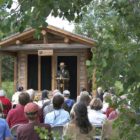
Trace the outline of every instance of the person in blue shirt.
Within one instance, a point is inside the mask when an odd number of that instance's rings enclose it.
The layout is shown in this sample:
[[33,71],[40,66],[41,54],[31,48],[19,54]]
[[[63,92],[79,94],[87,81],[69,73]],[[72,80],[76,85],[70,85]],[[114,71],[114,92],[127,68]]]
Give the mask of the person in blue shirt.
[[64,97],[61,95],[58,94],[54,96],[53,99],[53,105],[54,111],[50,112],[51,113],[46,114],[45,118],[45,122],[43,123],[48,124],[49,124],[53,127],[56,126],[60,126],[64,125],[70,121],[70,117],[69,113],[62,108],[62,106],[64,102]]
[[68,107],[68,111],[70,112],[72,108],[73,104],[74,106],[75,101],[72,99],[70,99],[70,91],[68,90],[64,90],[63,92],[64,100],[64,104],[65,102]]
[[8,125],[5,119],[0,118],[0,140],[12,140],[12,136]]

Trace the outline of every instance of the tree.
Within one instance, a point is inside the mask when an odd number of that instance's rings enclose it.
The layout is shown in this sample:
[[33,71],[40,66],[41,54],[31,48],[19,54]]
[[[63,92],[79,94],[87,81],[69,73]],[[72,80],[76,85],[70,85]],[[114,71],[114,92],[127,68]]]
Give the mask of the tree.
[[[139,74],[140,66],[139,64],[140,60],[140,40],[139,42],[140,36],[140,29],[139,31],[140,25],[140,1],[136,0],[93,0],[87,11],[83,15],[83,19],[80,24],[76,25],[75,30],[78,33],[94,38],[96,41],[97,46],[92,49],[93,55],[90,66],[88,66],[89,73],[89,77],[92,79],[93,69],[96,69],[96,82],[97,86],[102,86],[105,88],[112,87],[116,87],[116,95],[119,96],[123,94],[128,94],[128,98],[131,102],[131,109],[135,112],[139,111],[140,103],[140,72]],[[134,117],[127,115],[127,111],[121,118],[118,122],[119,124],[121,138],[129,140],[134,139],[139,139],[139,126],[136,125],[136,116]],[[125,127],[124,123],[129,125]],[[119,104],[120,107],[120,101]]]
[[[10,0],[0,0],[0,22],[1,32],[6,33],[10,31],[12,32],[16,31],[20,31],[21,32],[27,27],[32,27],[36,28],[41,27],[46,27],[47,25],[46,19],[51,13],[51,15],[56,17],[65,18],[69,21],[73,21],[78,22],[82,15],[82,10],[86,10],[86,6],[92,1],[90,0],[72,0],[68,1],[64,0],[28,0],[30,1],[24,0],[16,0],[18,1]],[[14,8],[12,8],[12,6],[15,2],[16,3],[16,7]]]

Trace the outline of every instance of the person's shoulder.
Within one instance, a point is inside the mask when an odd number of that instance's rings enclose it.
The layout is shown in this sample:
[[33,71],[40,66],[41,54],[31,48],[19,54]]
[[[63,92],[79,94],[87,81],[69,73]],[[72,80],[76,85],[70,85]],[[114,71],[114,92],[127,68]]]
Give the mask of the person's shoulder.
[[16,108],[12,108],[14,109],[10,109],[9,113],[8,111],[8,116],[11,115],[15,114],[16,110]]
[[47,113],[45,117],[49,117],[54,116],[54,111],[50,111],[52,112]]
[[2,118],[0,118],[0,123],[6,124],[6,120]]
[[68,115],[69,115],[69,112],[63,109],[61,109],[62,113]]
[[20,125],[17,127],[17,132],[22,131],[26,131],[29,126],[29,123],[25,124],[20,124],[22,125],[18,124]]

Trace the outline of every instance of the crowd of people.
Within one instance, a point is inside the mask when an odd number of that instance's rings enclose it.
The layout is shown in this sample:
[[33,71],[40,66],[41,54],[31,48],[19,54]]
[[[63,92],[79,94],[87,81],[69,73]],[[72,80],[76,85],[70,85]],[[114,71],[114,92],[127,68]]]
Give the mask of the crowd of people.
[[4,90],[0,90],[0,112],[1,116],[0,121],[0,140],[10,140],[14,139],[11,133],[12,127],[18,126],[16,132],[16,140],[39,140],[41,139],[35,130],[35,126],[42,127],[46,128],[48,131],[47,135],[50,140],[54,138],[51,132],[52,128],[59,126],[63,126],[63,138],[67,137],[70,140],[92,140],[96,139],[96,126],[101,126],[102,132],[101,136],[103,140],[110,138],[114,132],[112,129],[112,122],[117,119],[118,115],[119,114],[117,110],[113,105],[108,102],[108,99],[114,100],[114,94],[110,91],[105,91],[105,93],[101,87],[98,87],[96,97],[92,97],[86,90],[85,87],[79,95],[76,100],[70,99],[70,90],[64,90],[63,93],[57,89],[53,91],[43,90],[40,98],[37,102],[36,98],[37,94],[33,89],[31,89],[24,91],[23,87],[19,87],[16,93],[13,94],[11,102],[7,97]]

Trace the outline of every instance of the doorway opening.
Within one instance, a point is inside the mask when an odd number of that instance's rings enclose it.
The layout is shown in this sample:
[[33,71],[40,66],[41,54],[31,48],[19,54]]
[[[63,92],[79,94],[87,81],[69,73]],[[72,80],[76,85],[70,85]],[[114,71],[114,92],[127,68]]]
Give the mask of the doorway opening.
[[69,89],[68,89],[70,92],[70,98],[75,99],[76,99],[77,95],[77,56],[58,56],[57,59],[57,67],[58,71],[60,68],[59,66],[60,62],[64,62],[66,66],[65,68],[69,71],[70,78],[69,83]]

